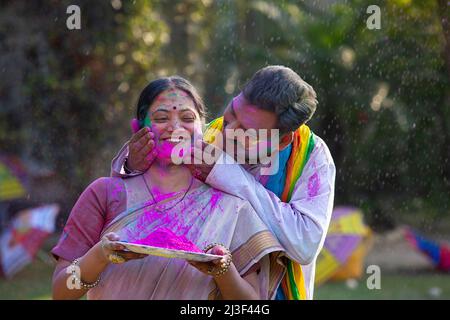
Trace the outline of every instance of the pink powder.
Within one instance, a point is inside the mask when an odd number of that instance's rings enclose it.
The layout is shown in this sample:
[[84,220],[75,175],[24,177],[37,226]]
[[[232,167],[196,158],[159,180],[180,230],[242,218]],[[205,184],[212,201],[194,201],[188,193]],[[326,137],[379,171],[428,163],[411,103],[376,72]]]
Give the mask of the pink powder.
[[157,230],[151,233],[146,237],[136,241],[133,243],[163,248],[179,250],[187,251],[192,252],[202,252],[196,245],[183,236],[178,236],[169,229],[165,228],[158,228]]
[[311,198],[317,196],[318,193],[320,188],[320,179],[318,173],[316,172],[309,178],[308,183],[308,194],[309,198]]
[[133,118],[131,121],[131,128],[133,133],[137,133],[140,129],[139,122],[136,118]]
[[172,150],[173,150],[175,145],[167,141],[163,141],[156,145],[156,149],[158,153],[159,158],[165,158],[170,159],[171,157]]
[[217,190],[213,190],[212,193],[211,200],[210,198],[211,209],[215,209],[218,203],[222,196],[222,193]]
[[110,194],[111,199],[117,200],[120,199],[121,196],[125,190],[123,185],[121,181],[114,180],[112,185],[111,196]]

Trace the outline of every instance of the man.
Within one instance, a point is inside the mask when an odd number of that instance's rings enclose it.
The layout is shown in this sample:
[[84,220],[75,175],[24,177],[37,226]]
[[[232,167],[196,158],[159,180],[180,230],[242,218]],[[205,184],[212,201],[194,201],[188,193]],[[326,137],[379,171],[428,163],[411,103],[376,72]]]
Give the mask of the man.
[[[280,135],[275,152],[278,170],[267,175],[261,173],[260,166],[242,165],[237,163],[225,152],[218,157],[216,162],[210,165],[203,163],[190,165],[195,175],[213,187],[247,200],[270,229],[274,233],[285,250],[288,258],[286,275],[277,293],[277,299],[312,299],[313,295],[315,267],[316,259],[323,245],[331,218],[334,198],[335,168],[333,160],[327,147],[321,138],[313,134],[305,124],[313,116],[317,105],[316,94],[312,87],[291,69],[281,66],[268,66],[258,71],[245,86],[240,94],[232,100],[225,110],[223,117],[216,119],[209,124],[204,137],[205,141],[212,142],[214,138],[214,129],[224,133],[225,139],[229,133],[236,129],[279,130]],[[128,144],[124,146],[112,164],[112,174],[118,176],[136,175],[148,169],[155,155],[152,151],[154,146],[153,135],[148,128],[143,128],[134,135]]]

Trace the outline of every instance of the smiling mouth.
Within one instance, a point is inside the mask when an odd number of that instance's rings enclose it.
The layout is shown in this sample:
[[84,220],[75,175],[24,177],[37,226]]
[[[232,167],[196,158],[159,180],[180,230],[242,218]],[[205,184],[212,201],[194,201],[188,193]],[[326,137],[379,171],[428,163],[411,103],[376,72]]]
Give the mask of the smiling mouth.
[[169,137],[171,138],[167,138],[161,139],[161,141],[165,141],[173,143],[179,143],[185,140],[186,139],[180,138],[175,138]]

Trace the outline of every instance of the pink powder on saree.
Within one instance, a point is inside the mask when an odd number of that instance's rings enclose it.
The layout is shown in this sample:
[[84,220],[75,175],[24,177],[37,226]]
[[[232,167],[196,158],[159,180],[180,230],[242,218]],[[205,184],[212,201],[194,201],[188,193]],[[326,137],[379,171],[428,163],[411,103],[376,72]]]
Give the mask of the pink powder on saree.
[[157,247],[169,249],[181,250],[185,251],[194,252],[202,252],[196,245],[183,236],[178,236],[173,232],[169,229],[165,228],[158,228],[157,230],[151,233],[147,236],[134,242],[134,243],[139,244]]

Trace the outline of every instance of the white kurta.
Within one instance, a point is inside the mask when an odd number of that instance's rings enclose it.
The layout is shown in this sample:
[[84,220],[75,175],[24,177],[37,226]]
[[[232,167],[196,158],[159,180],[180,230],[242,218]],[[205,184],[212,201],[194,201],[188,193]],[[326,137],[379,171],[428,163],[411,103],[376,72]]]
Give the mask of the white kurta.
[[295,186],[289,203],[284,203],[275,194],[268,190],[260,183],[259,170],[246,171],[242,166],[238,164],[228,155],[224,153],[206,179],[206,183],[216,188],[249,201],[262,220],[276,236],[290,258],[301,264],[304,272],[307,295],[308,300],[313,298],[316,259],[323,245],[331,218],[334,199],[335,176],[336,172],[334,162],[328,148],[322,139],[314,134],[314,147],[301,175]]

